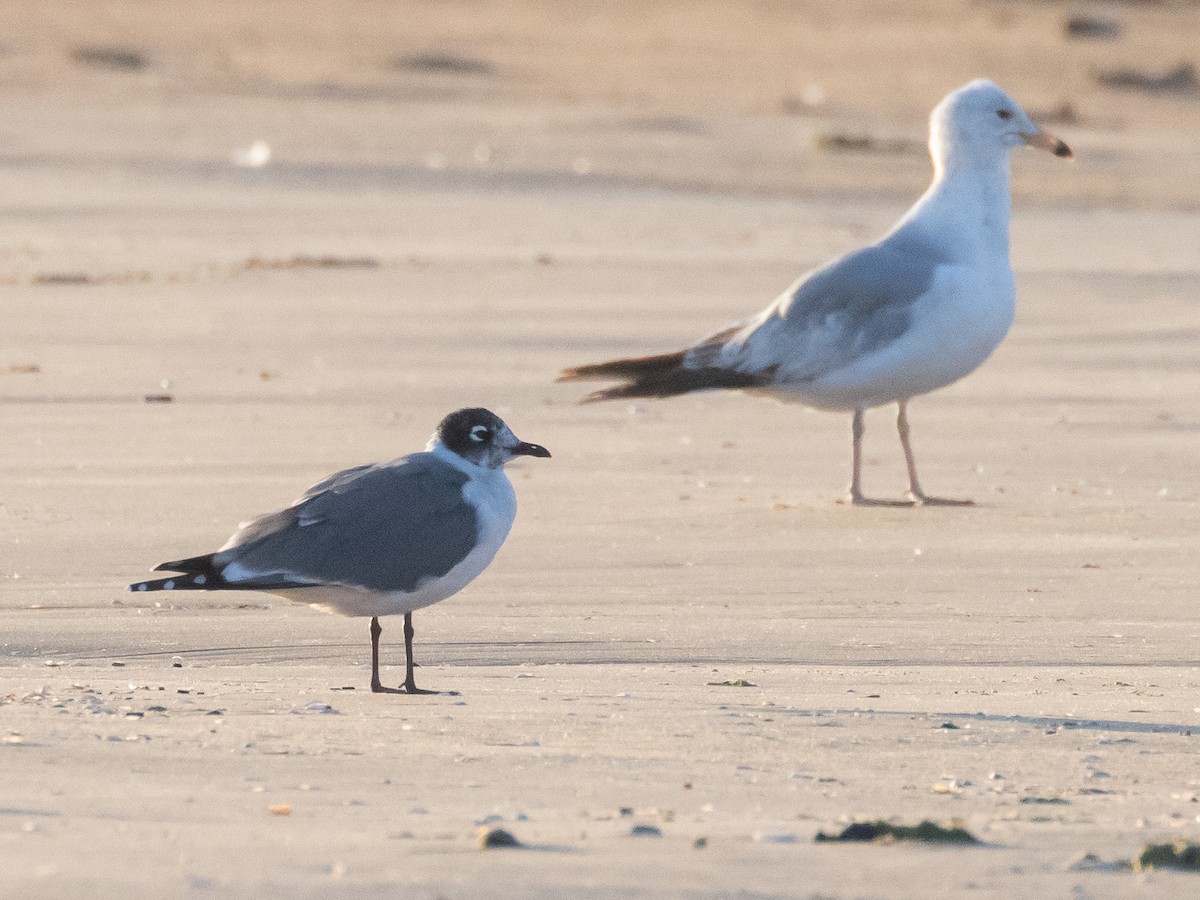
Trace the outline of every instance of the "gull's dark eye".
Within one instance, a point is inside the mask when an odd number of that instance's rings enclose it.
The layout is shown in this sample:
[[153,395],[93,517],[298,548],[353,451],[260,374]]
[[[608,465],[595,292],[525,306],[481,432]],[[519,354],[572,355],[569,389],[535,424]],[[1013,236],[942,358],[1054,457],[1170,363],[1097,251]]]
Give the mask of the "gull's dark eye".
[[1003,120],[1007,120],[1011,118],[1013,114],[1010,110],[1004,109],[999,109],[996,114],[999,118]]

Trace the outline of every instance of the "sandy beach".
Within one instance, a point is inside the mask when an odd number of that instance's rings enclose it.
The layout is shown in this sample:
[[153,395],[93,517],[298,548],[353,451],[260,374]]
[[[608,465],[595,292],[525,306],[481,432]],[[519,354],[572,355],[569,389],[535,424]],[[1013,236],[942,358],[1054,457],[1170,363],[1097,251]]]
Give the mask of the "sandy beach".
[[[475,2],[16,2],[0,7],[0,889],[3,897],[824,898],[1193,897],[1200,874],[1122,868],[1149,843],[1200,838],[1200,486],[1200,94],[1196,4],[702,2],[694,4]],[[973,375],[910,406],[923,481],[933,493],[975,498],[975,508],[862,509],[841,504],[849,470],[850,417],[729,394],[578,406],[584,386],[553,383],[565,365],[675,349],[764,306],[800,273],[885,231],[927,185],[926,115],[945,92],[979,75],[993,78],[1077,152],[1073,164],[1028,151],[1014,154],[1012,251],[1019,292],[1016,326],[992,359]],[[237,523],[285,504],[332,471],[419,450],[445,412],[485,405],[555,456],[510,467],[521,511],[496,564],[459,596],[415,615],[419,679],[436,697],[371,695],[367,620],[334,617],[260,593],[130,595],[123,588],[161,561],[217,548]],[[814,835],[870,820],[961,822],[981,846],[817,844]],[[906,482],[891,409],[867,415],[867,491],[899,498]],[[401,620],[383,620],[385,681],[403,680]],[[1084,13],[1116,25],[1115,35],[1070,36],[1067,20]],[[507,829],[525,848],[479,850],[478,828]]]

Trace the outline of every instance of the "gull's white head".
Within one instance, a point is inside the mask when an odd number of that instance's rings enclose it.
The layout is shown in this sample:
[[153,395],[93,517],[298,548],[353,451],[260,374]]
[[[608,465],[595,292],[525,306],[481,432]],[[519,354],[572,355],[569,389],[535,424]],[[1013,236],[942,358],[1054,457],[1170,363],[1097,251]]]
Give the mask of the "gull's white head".
[[1067,144],[1037,127],[1015,101],[991,81],[981,79],[969,83],[948,94],[932,111],[930,122],[930,151],[938,172],[959,168],[989,168],[1003,165],[1010,150],[1023,144],[1043,149],[1060,157],[1069,158],[1073,155]]

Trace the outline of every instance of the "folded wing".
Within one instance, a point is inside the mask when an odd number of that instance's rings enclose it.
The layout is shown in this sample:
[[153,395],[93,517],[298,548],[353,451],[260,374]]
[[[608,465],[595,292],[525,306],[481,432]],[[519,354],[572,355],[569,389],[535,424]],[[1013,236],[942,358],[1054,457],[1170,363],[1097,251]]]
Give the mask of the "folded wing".
[[584,402],[634,397],[662,397],[715,388],[743,389],[805,384],[843,368],[899,339],[910,327],[915,304],[932,286],[939,263],[927,252],[914,253],[898,235],[884,242],[852,252],[804,275],[762,313],[724,329],[685,350],[654,356],[622,359],[563,370],[560,381],[613,379],[624,383],[589,394]]
[[689,365],[715,365],[749,374],[771,372],[773,382],[801,385],[838,371],[898,340],[910,329],[916,302],[932,288],[938,266],[929,256],[907,252],[890,241],[857,250],[806,274],[782,294],[768,309],[733,332],[716,347],[708,340],[689,351]]
[[478,524],[475,509],[462,498],[467,475],[427,454],[416,454],[393,462],[346,470],[315,486],[291,507],[259,518],[241,528],[213,558],[227,581],[241,587],[296,587],[335,583],[383,591],[413,592],[426,581],[446,574],[465,558],[476,545]]

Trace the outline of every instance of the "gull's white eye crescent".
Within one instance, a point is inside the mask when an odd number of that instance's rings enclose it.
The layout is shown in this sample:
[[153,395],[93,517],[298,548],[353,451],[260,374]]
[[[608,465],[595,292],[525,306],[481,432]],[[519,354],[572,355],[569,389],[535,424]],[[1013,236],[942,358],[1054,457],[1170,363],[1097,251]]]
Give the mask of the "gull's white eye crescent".
[[488,426],[480,425],[475,425],[470,432],[470,437],[473,441],[480,442],[485,442],[490,434],[490,430]]

